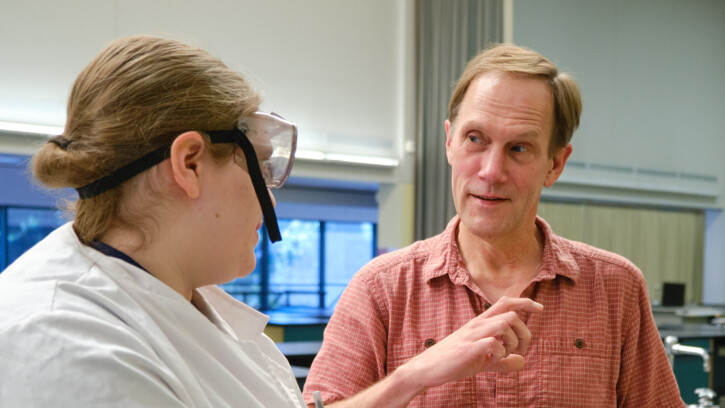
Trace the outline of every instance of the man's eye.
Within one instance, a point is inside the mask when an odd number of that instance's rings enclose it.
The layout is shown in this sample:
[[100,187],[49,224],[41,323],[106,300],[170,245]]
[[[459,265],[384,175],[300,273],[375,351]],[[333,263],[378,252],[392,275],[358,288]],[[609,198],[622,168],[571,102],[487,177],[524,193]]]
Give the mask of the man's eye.
[[469,141],[473,143],[481,143],[482,139],[480,137],[473,135],[469,135],[468,138]]
[[519,145],[512,147],[512,149],[514,152],[521,153],[529,151],[527,150],[529,149],[524,146]]

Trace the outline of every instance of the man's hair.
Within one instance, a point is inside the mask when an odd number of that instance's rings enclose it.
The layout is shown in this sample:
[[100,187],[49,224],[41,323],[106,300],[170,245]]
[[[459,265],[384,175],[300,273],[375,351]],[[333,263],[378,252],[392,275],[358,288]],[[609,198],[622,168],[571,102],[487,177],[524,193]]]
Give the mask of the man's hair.
[[471,82],[482,74],[493,72],[506,73],[545,80],[551,87],[554,99],[554,111],[552,137],[548,147],[550,156],[569,143],[575,130],[579,124],[582,107],[581,95],[578,87],[573,78],[565,73],[560,73],[555,65],[540,54],[532,50],[511,44],[496,44],[482,51],[469,62],[459,80],[451,98],[448,108],[448,119],[453,124],[457,117],[460,105]]
[[[114,41],[92,60],[78,76],[71,90],[67,107],[67,119],[63,135],[64,146],[47,142],[32,158],[33,173],[41,183],[51,188],[81,187],[113,172],[131,161],[172,142],[180,134],[186,131],[232,129],[239,117],[254,112],[261,102],[260,96],[242,76],[225,66],[220,60],[201,49],[173,40],[149,36],[134,36]],[[151,191],[136,192],[130,182],[96,196],[69,203],[69,209],[75,212],[74,228],[83,242],[89,242],[99,238],[114,223],[142,230],[138,220],[149,215],[140,203]],[[212,155],[217,158],[231,155],[234,149],[228,144],[212,145],[206,140]]]

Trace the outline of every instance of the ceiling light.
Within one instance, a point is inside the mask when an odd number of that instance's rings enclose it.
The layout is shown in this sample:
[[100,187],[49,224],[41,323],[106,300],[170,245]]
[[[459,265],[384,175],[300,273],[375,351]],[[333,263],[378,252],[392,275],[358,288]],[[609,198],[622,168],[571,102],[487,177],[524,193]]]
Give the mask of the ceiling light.
[[63,133],[64,129],[63,127],[43,125],[30,124],[10,122],[0,121],[0,131],[8,131],[13,132],[34,134],[47,135],[58,135]]

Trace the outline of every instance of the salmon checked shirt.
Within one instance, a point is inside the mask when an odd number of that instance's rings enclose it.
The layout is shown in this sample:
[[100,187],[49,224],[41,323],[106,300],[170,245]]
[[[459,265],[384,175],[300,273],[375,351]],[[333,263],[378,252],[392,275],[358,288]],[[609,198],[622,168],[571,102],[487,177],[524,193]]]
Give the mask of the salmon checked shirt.
[[[544,312],[528,316],[526,323],[534,338],[526,356],[525,369],[515,373],[483,373],[427,390],[412,400],[409,407],[685,407],[651,313],[644,279],[637,267],[623,257],[557,236],[542,218],[535,220],[545,238],[542,266],[526,291],[532,299],[544,305]],[[323,345],[312,366],[303,393],[306,403],[313,403],[312,391],[320,391],[325,404],[354,395],[383,378],[409,359],[441,340],[490,306],[486,297],[474,283],[458,251],[455,236],[459,218],[455,217],[442,234],[374,259],[356,274],[342,296],[325,331]]]

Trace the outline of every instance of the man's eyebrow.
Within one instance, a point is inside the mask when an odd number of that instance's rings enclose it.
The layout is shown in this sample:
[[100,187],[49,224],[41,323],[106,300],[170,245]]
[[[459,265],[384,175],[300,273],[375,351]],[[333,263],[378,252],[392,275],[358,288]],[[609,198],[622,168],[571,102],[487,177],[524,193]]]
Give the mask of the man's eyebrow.
[[[475,131],[480,133],[484,136],[486,136],[488,132],[475,120],[468,120],[459,122],[457,121],[452,123],[452,129],[455,131],[460,128],[465,129],[465,132],[460,133],[460,137],[465,138],[468,131]],[[515,135],[510,139],[535,139],[540,136],[540,132],[536,130],[528,130]]]
[[517,134],[514,138],[519,139],[523,139],[538,138],[540,134],[538,133],[540,132],[535,131],[531,130],[533,131],[522,132],[524,133]]
[[452,123],[451,130],[454,133],[460,133],[459,137],[463,138],[467,137],[467,133],[472,131],[480,133],[484,135],[487,133],[483,126],[482,126],[474,120],[461,121],[457,121]]

